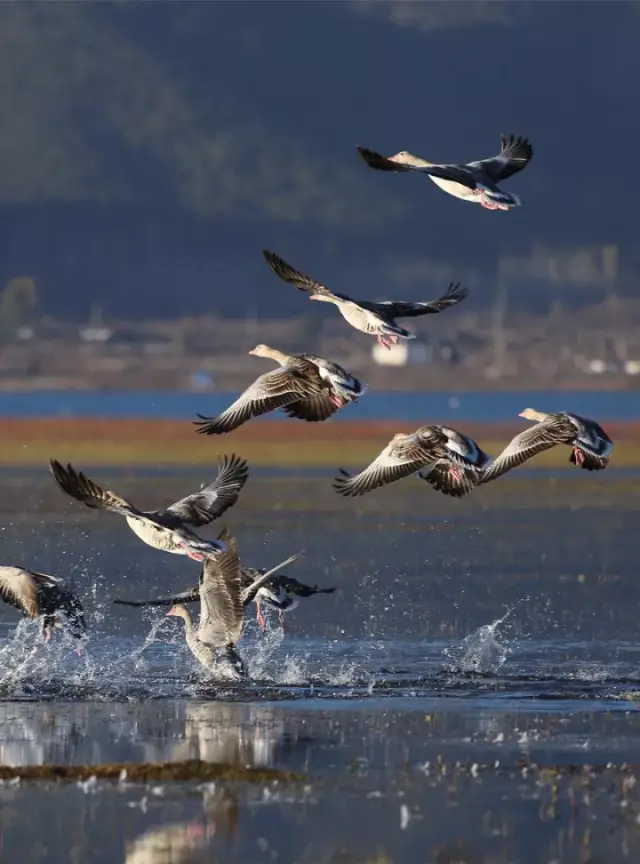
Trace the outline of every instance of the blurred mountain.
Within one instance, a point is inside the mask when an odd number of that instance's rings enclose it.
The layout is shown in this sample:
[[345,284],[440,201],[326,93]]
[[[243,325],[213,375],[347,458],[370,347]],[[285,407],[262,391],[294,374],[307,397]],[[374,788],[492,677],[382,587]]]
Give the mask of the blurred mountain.
[[[632,291],[639,262],[632,209],[637,185],[629,149],[638,132],[640,14],[636,3],[412,2],[376,0],[336,3],[136,3],[0,3],[0,287],[13,278],[34,278],[43,310],[62,317],[85,318],[96,303],[113,316],[169,316],[215,310],[225,315],[298,313],[304,298],[268,272],[259,251],[266,246],[323,282],[361,296],[434,296],[450,278],[463,279],[475,288],[472,304],[492,298],[500,261],[575,255],[597,262],[600,246],[615,250],[615,285],[622,293]],[[389,153],[407,148],[438,161],[466,160],[495,154],[500,132],[528,135],[536,151],[530,167],[507,183],[524,201],[521,211],[491,213],[446,196],[426,178],[369,171],[356,156],[356,143]],[[559,286],[578,300],[603,291],[597,264],[587,265],[577,279],[540,278],[538,267],[508,267],[510,296],[522,305],[547,304]]]

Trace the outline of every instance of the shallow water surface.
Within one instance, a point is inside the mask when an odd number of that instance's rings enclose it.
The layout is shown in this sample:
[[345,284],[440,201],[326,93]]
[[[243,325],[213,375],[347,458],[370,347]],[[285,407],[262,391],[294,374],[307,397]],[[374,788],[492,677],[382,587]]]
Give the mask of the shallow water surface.
[[[115,514],[93,513],[56,493],[45,474],[6,475],[1,527],[5,561],[70,579],[85,605],[91,636],[81,657],[63,634],[42,646],[36,625],[3,606],[0,615],[0,762],[14,771],[3,780],[0,840],[8,860],[175,862],[204,860],[314,862],[570,862],[634,860],[640,851],[640,811],[633,763],[640,764],[640,652],[638,647],[635,531],[639,501],[634,474],[610,470],[603,479],[571,472],[516,475],[457,502],[436,494],[415,479],[352,502],[332,494],[329,476],[275,477],[253,472],[242,499],[223,522],[236,531],[242,562],[265,567],[304,547],[306,555],[289,573],[312,584],[337,587],[336,594],[311,597],[286,616],[284,633],[272,614],[267,634],[259,633],[252,605],[240,648],[251,670],[249,682],[217,681],[201,671],[185,647],[181,622],[165,617],[165,611],[112,606],[113,597],[145,598],[187,588],[198,581],[198,563],[148,549]],[[21,766],[181,762],[188,759],[237,768],[239,774],[203,782],[109,781],[88,776],[60,785],[16,779]],[[119,476],[113,486],[143,507],[169,503],[208,479],[183,472],[160,478]],[[295,772],[291,776],[242,774],[247,768]],[[39,813],[37,830],[26,830],[33,807]]]

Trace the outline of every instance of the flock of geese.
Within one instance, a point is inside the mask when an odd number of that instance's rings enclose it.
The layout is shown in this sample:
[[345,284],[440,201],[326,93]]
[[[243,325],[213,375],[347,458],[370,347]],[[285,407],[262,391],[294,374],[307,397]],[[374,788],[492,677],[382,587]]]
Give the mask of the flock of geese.
[[[176,595],[152,600],[113,602],[136,606],[170,605],[169,615],[184,619],[187,644],[198,661],[209,669],[223,661],[239,675],[246,675],[246,667],[236,648],[242,633],[246,606],[255,601],[259,626],[265,627],[261,603],[277,609],[281,618],[301,598],[336,590],[305,585],[278,572],[301,556],[296,554],[268,570],[241,567],[235,537],[225,528],[215,541],[203,539],[195,530],[216,520],[235,504],[248,476],[247,463],[234,455],[220,459],[218,476],[212,484],[162,510],[143,511],[115,493],[102,488],[80,471],[51,460],[54,481],[67,494],[90,508],[99,508],[124,516],[131,530],[145,543],[160,551],[187,556],[202,563],[199,585]],[[571,447],[570,463],[589,471],[607,468],[614,444],[598,423],[569,412],[546,413],[527,408],[518,415],[535,423],[516,436],[495,459],[486,453],[472,438],[442,424],[423,425],[411,434],[397,434],[365,469],[353,477],[341,468],[333,484],[340,496],[356,497],[415,474],[443,494],[460,497],[501,476],[540,453],[561,444]],[[310,353],[289,355],[261,343],[248,353],[273,361],[279,367],[261,375],[217,418],[198,415],[197,432],[207,435],[224,435],[259,416],[280,409],[290,418],[321,423],[365,394],[367,387],[339,364]],[[404,151],[388,157],[358,146],[358,153],[370,168],[392,172],[421,171],[447,193],[491,210],[508,210],[520,205],[518,197],[502,190],[498,184],[527,166],[534,152],[527,138],[501,136],[501,149],[496,157],[460,165],[433,163]],[[374,337],[386,348],[416,336],[399,324],[400,319],[440,313],[464,300],[469,291],[453,282],[441,297],[432,301],[361,300],[333,291],[295,269],[272,251],[262,250],[268,266],[282,280],[305,292],[309,299],[333,304],[351,327]],[[80,601],[59,579],[17,567],[0,567],[0,596],[31,618],[40,618],[45,640],[64,621],[73,635],[82,638],[87,630]],[[200,618],[197,629],[185,604],[200,601]]]

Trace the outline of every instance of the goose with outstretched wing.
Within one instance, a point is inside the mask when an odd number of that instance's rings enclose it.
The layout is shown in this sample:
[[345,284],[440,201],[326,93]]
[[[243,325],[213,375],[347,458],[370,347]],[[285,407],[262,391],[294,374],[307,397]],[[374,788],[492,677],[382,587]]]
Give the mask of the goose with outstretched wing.
[[69,464],[65,466],[53,459],[50,464],[55,483],[67,494],[92,509],[102,509],[124,516],[131,530],[144,542],[156,549],[174,554],[182,554],[199,561],[222,550],[223,546],[220,542],[204,540],[189,527],[200,527],[206,525],[218,518],[234,505],[248,477],[248,467],[246,461],[233,455],[220,458],[218,475],[213,483],[162,510],[142,511],[125,499],[110,490],[101,487],[82,472],[75,469]]
[[203,567],[199,584],[200,618],[197,629],[194,625],[191,614],[183,604],[174,605],[167,614],[184,619],[186,642],[192,653],[203,666],[210,669],[222,662],[234,677],[245,677],[246,667],[235,646],[242,634],[246,606],[254,600],[259,589],[267,583],[272,574],[301,557],[301,553],[295,554],[254,579],[249,585],[243,585],[242,575],[235,537],[225,528],[220,535],[226,549],[214,558],[207,559]]
[[[200,419],[194,422],[200,434],[215,435],[231,432],[251,419],[281,408],[306,405],[309,413],[313,412],[314,406],[327,404],[336,410],[346,403],[342,397],[342,391],[328,392],[326,381],[321,375],[318,364],[302,355],[285,355],[264,345],[259,345],[248,354],[274,359],[280,364],[280,368],[263,374],[254,381],[229,408],[217,417],[198,415]],[[321,414],[323,408],[315,407],[316,414]],[[311,419],[325,419],[325,416],[315,416]]]
[[[256,606],[256,619],[261,629],[265,630],[266,624],[262,610],[262,604],[278,610],[280,623],[284,627],[284,613],[291,611],[298,605],[299,599],[317,595],[334,593],[336,588],[311,586],[279,573],[271,576],[267,583],[259,588],[254,599]],[[113,600],[114,604],[136,607],[159,607],[198,602],[200,598],[199,587],[197,586],[191,589],[165,597],[148,600],[125,600],[117,598]],[[256,579],[263,575],[267,570],[247,567],[241,569],[241,583],[243,588],[250,587]]]
[[68,588],[62,579],[16,566],[0,566],[0,597],[6,602],[19,610],[26,617],[32,619],[40,619],[44,640],[48,642],[56,628],[64,628],[77,639],[83,638],[87,631],[82,603],[73,591]]
[[546,413],[527,408],[519,416],[536,421],[535,425],[516,435],[485,471],[481,483],[487,483],[503,475],[514,468],[521,465],[538,454],[560,444],[570,445],[572,449],[569,461],[576,466],[589,471],[606,469],[613,451],[613,442],[601,426],[596,422],[568,412]]
[[502,135],[500,139],[500,152],[495,156],[482,160],[461,164],[434,163],[406,151],[387,157],[364,147],[356,148],[363,161],[373,169],[390,172],[402,172],[417,171],[425,174],[444,191],[462,200],[478,203],[488,210],[508,210],[521,205],[519,197],[501,189],[499,183],[527,167],[533,155],[533,147],[527,138],[511,135],[507,137]]
[[415,317],[438,313],[462,301],[468,294],[468,289],[460,287],[459,283],[451,283],[446,292],[438,299],[424,302],[396,301],[391,300],[378,302],[354,299],[344,294],[334,293],[321,284],[296,270],[280,257],[267,250],[263,250],[263,254],[270,268],[284,281],[307,293],[310,300],[332,303],[336,306],[343,317],[352,327],[364,333],[376,336],[380,344],[387,348],[401,339],[414,339],[415,335],[398,324],[396,318]]
[[461,490],[470,490],[482,476],[481,464],[488,458],[473,440],[449,428],[438,425],[422,426],[410,435],[397,434],[366,469],[353,477],[340,468],[340,475],[334,479],[334,489],[340,494],[347,497],[361,496],[372,490],[415,474],[430,482],[434,488],[446,494],[459,494]]

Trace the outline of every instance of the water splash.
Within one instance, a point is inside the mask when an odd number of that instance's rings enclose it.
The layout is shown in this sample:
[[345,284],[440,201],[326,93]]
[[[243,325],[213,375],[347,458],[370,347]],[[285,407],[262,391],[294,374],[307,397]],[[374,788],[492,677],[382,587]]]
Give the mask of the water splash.
[[465,638],[459,646],[444,648],[444,654],[454,662],[448,670],[454,672],[489,674],[497,672],[504,664],[511,650],[509,646],[499,641],[497,637],[499,628],[510,615],[515,607],[510,607],[503,616],[495,620],[491,624],[483,625]]

